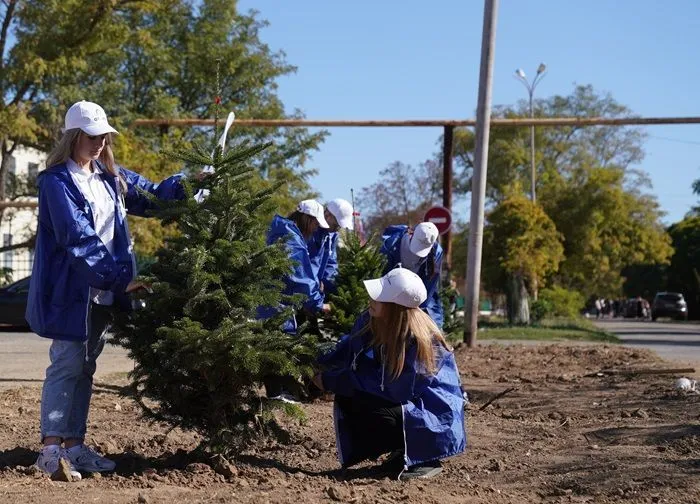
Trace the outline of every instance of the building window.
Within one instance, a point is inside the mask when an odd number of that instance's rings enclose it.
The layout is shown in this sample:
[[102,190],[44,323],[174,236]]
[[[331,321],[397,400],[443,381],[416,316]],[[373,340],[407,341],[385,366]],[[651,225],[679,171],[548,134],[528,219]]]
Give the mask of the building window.
[[[13,257],[13,252],[14,251],[10,250],[3,253],[3,268],[12,269]],[[3,246],[12,246],[12,235],[8,233],[3,233]]]

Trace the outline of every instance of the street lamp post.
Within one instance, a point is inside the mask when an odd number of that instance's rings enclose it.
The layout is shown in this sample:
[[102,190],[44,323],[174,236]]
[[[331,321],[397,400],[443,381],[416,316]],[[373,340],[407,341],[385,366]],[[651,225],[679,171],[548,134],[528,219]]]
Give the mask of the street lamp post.
[[[546,65],[541,62],[531,83],[527,80],[525,72],[521,69],[517,69],[514,76],[525,86],[528,92],[529,100],[529,107],[530,117],[534,119],[533,97],[536,86],[542,79],[546,72]],[[533,124],[530,128],[530,150],[531,172],[531,198],[532,202],[536,202],[536,190],[535,186],[536,180],[535,142],[535,127]]]

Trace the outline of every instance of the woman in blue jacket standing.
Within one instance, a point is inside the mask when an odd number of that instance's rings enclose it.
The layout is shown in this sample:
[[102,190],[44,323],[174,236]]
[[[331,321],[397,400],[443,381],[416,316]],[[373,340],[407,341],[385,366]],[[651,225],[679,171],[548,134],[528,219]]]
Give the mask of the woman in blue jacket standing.
[[[286,218],[279,215],[275,215],[268,231],[267,240],[268,245],[281,241],[285,242],[288,254],[293,263],[290,273],[284,278],[285,286],[283,294],[288,295],[303,294],[305,298],[301,307],[301,311],[296,313],[294,317],[286,322],[284,326],[285,332],[296,333],[298,322],[307,315],[316,315],[322,312],[330,312],[330,306],[324,302],[324,295],[321,289],[319,280],[314,272],[309,254],[308,243],[319,227],[327,229],[329,225],[324,216],[324,207],[315,200],[304,200],[299,203],[296,210]],[[261,318],[269,318],[278,312],[276,307],[260,307],[257,314]]]
[[428,222],[423,222],[412,228],[405,225],[396,225],[387,227],[383,233],[381,253],[387,257],[387,272],[399,265],[419,275],[427,289],[427,298],[421,306],[441,329],[444,319],[444,312],[441,298],[440,298],[443,251],[438,242],[439,233],[435,224]]
[[463,452],[466,444],[464,421],[464,403],[459,375],[454,357],[437,326],[419,307],[427,295],[423,282],[414,272],[398,267],[379,279],[364,281],[371,299],[369,313],[359,318],[350,334],[341,339],[333,351],[318,360],[324,370],[313,379],[318,387],[335,393],[334,415],[338,456],[343,467],[347,468],[364,460],[377,458],[386,452],[391,454],[384,467],[400,479],[432,476],[441,471],[440,459]]
[[129,308],[128,293],[147,286],[134,281],[136,274],[134,254],[126,218],[127,213],[143,216],[154,203],[139,190],[145,190],[160,199],[182,199],[185,195],[177,174],[157,185],[115,164],[111,147],[113,134],[118,133],[109,124],[103,108],[94,103],[82,101],[73,105],[66,113],[62,139],[47,158],[47,169],[38,176],[39,211],[35,254],[25,319],[39,336],[53,339],[50,349],[50,360],[42,390],[41,409],[41,434],[43,446],[36,465],[42,470],[51,474],[57,470],[61,457],[71,464],[73,479],[80,479],[80,472],[112,471],[115,467],[115,462],[101,456],[84,444],[93,377],[97,359],[103,348],[113,306]]

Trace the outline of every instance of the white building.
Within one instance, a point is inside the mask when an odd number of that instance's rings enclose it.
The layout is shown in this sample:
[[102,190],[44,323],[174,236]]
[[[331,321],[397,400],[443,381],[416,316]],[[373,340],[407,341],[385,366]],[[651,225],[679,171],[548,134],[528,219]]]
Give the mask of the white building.
[[[21,243],[27,240],[36,232],[37,220],[37,208],[9,208],[4,211],[0,225],[1,245],[6,246]],[[46,154],[33,148],[18,146],[13,153],[8,170],[8,182],[13,174],[19,181],[26,181],[25,183],[34,184],[39,171],[45,169]],[[33,261],[33,251],[24,248],[0,253],[0,267],[6,270],[11,268],[12,272],[11,278],[13,282],[30,275]],[[35,197],[21,197],[14,201],[37,202]]]

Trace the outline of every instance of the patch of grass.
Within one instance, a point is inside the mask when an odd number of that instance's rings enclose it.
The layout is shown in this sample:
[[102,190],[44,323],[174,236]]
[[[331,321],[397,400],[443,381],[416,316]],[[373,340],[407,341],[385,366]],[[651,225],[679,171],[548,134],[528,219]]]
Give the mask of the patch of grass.
[[[619,337],[598,328],[590,321],[583,319],[552,319],[541,321],[527,326],[511,325],[503,321],[488,320],[479,322],[478,339],[517,340],[581,341],[592,341],[614,343],[620,343]],[[462,340],[462,332],[454,332],[448,335],[448,339],[454,343]]]

